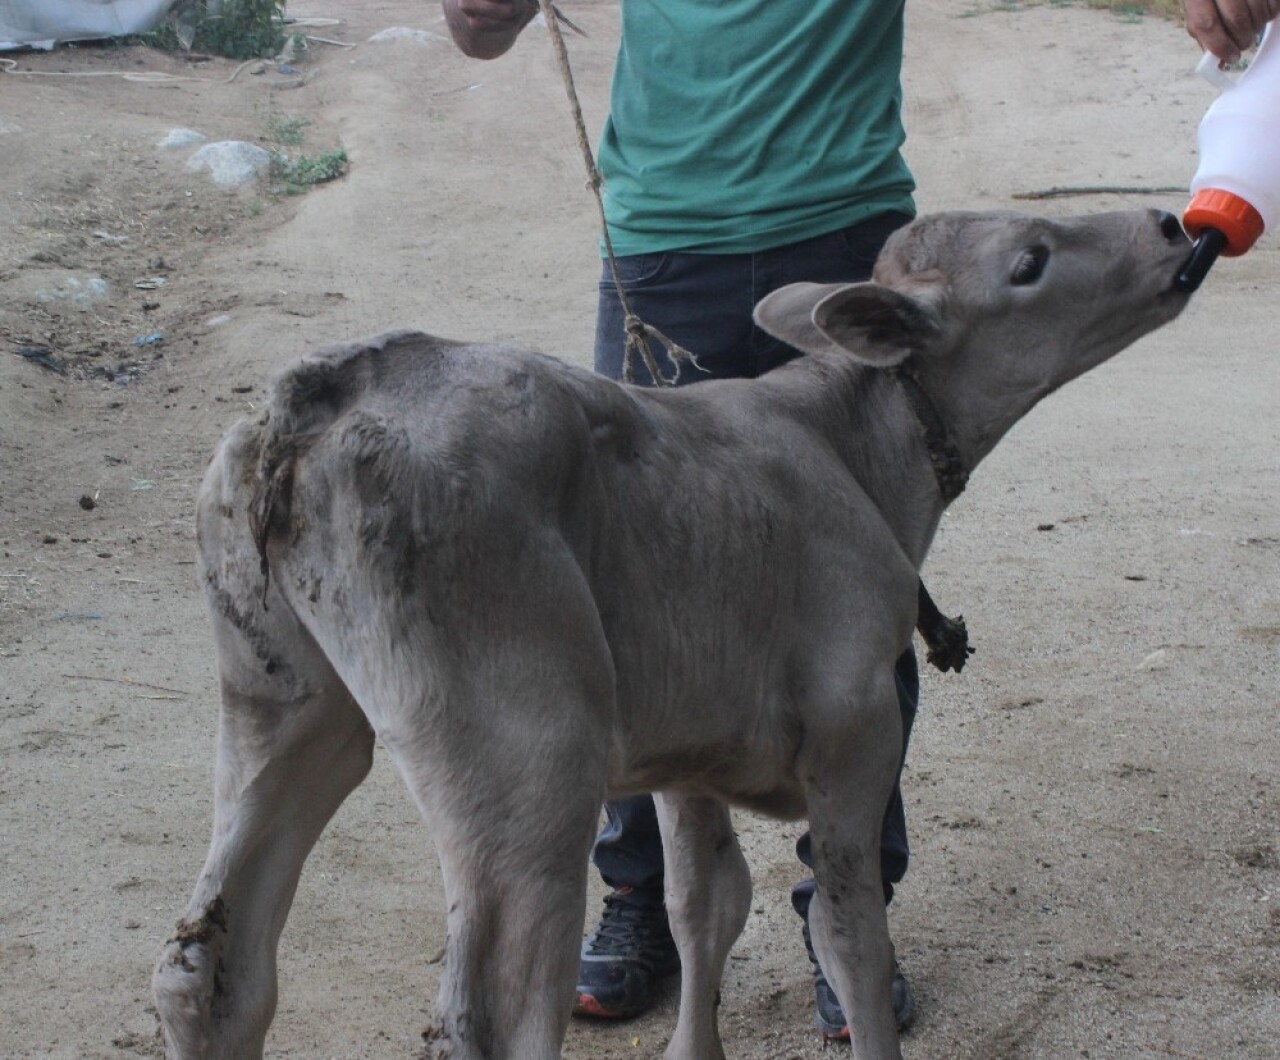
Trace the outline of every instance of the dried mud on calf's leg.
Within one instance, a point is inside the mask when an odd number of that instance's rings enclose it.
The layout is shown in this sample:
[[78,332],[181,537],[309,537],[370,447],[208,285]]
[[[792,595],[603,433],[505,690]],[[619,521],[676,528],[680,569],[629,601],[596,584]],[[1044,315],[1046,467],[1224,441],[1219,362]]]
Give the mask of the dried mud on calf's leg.
[[186,970],[194,970],[186,960],[186,948],[192,944],[207,945],[217,932],[226,933],[228,910],[221,896],[217,896],[209,903],[201,917],[195,920],[183,920],[178,923],[175,935],[169,940],[169,944],[177,944],[178,949],[171,958],[172,963],[180,963]]
[[192,943],[207,943],[217,930],[226,931],[228,910],[222,898],[218,896],[210,902],[201,918],[194,921],[188,920],[180,921],[177,927],[177,932],[171,941],[184,945]]

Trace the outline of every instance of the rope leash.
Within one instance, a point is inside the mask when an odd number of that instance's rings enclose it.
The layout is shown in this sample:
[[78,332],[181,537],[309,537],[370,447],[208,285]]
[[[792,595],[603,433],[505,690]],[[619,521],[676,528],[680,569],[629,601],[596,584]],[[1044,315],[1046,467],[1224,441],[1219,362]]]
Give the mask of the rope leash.
[[[679,378],[682,364],[686,362],[698,368],[695,357],[656,328],[643,322],[633,311],[620,276],[604,210],[601,189],[603,181],[595,162],[586,129],[565,44],[560,29],[561,21],[582,33],[560,14],[551,0],[537,0],[545,21],[560,68],[575,125],[579,145],[588,175],[587,186],[593,194],[601,227],[609,268],[624,314],[626,341],[623,360],[623,382],[632,382],[634,357],[637,350],[656,386],[674,386]],[[674,374],[669,377],[662,375],[649,342],[652,338],[662,344],[675,368]]]
[[215,84],[231,84],[248,66],[264,61],[256,58],[243,61],[226,79],[212,79],[170,74],[157,71],[140,72],[110,71],[55,71],[21,70],[17,69],[17,61],[0,57],[0,71],[13,76],[89,78],[94,77],[118,77],[127,81],[148,84],[200,83]]

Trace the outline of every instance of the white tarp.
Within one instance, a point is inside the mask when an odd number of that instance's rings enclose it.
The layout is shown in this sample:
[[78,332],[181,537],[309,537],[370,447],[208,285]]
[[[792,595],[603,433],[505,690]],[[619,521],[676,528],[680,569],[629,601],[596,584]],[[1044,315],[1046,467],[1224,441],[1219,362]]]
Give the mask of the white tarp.
[[0,0],[0,48],[20,46],[50,48],[61,42],[106,38],[146,32],[157,27],[174,4],[176,0]]

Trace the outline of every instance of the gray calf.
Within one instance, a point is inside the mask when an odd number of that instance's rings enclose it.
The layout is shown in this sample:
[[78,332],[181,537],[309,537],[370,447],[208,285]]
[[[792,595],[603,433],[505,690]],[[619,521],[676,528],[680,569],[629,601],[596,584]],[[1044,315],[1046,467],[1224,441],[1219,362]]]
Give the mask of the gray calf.
[[819,889],[809,914],[815,947],[849,1018],[858,1060],[899,1056],[889,994],[892,958],[878,869],[878,833],[901,745],[892,669],[917,623],[917,576],[947,502],[973,467],[1040,398],[1176,316],[1187,300],[1170,285],[1189,248],[1172,217],[1144,211],[1064,221],[972,214],[927,217],[893,237],[868,284],[786,287],[759,304],[758,323],[809,355],[758,380],[713,382],[674,391],[628,388],[540,354],[401,332],[314,353],[276,378],[265,417],[233,428],[203,481],[198,517],[203,580],[215,631],[222,688],[213,843],[186,912],[153,977],[167,1050],[176,1057],[260,1056],[276,1000],[276,950],[304,860],[332,813],[367,773],[376,736],[402,773],[438,844],[448,911],[447,955],[430,1049],[440,1057],[533,1060],[558,1056],[569,1016],[585,902],[587,857],[604,796],[659,791],[668,908],[683,967],[679,1016],[667,1056],[695,1060],[722,1057],[714,1006],[724,961],[748,914],[751,880],[730,824],[730,803],[810,823]]

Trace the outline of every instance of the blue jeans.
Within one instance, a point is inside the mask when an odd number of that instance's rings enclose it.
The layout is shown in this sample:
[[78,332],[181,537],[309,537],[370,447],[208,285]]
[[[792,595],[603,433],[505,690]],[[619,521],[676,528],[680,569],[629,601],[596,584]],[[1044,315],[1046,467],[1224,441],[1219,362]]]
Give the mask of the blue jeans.
[[[889,235],[911,218],[901,213],[886,213],[818,238],[750,254],[699,254],[674,251],[617,258],[619,274],[636,315],[697,356],[699,368],[682,366],[678,386],[713,378],[753,378],[797,356],[799,352],[760,330],[751,319],[752,308],[761,298],[780,287],[793,282],[840,283],[868,280],[877,255]],[[644,795],[606,803],[608,821],[593,847],[593,861],[608,886],[662,889],[663,857],[653,798]],[[606,262],[601,276],[595,345],[595,370],[609,378],[621,379],[625,345],[624,314]],[[904,806],[896,781],[882,828],[881,869],[887,903],[906,871],[909,855]],[[895,676],[902,722],[904,758],[918,702],[918,669],[914,651],[909,649],[896,663]],[[798,913],[805,916],[813,890],[812,878],[796,885],[792,899]],[[659,342],[651,343],[661,373],[668,377],[675,371]],[[633,361],[633,380],[643,386],[654,382],[638,355]],[[808,833],[796,844],[799,858],[812,867]]]

